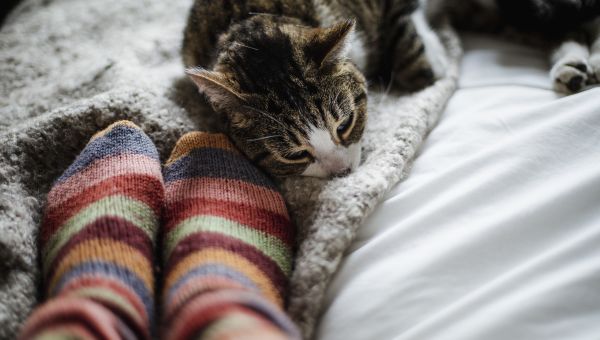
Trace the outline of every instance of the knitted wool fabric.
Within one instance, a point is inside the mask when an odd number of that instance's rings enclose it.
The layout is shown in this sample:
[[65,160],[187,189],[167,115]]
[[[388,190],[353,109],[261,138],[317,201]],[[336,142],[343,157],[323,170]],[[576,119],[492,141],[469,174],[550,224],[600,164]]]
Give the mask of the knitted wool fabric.
[[253,339],[280,339],[299,338],[299,333],[283,311],[291,265],[294,233],[284,201],[272,182],[237,151],[224,134],[188,133],[179,140],[164,170],[166,193],[163,256],[164,263],[163,318],[164,336],[168,339],[187,339],[191,338],[214,339],[236,338]]
[[153,271],[153,246],[164,201],[164,189],[158,153],[149,138],[134,124],[122,120],[95,135],[75,161],[55,183],[48,196],[46,210],[39,237],[44,285],[49,301],[36,309],[23,328],[20,339],[45,338],[87,338],[120,339],[130,338],[145,339],[150,337],[150,326],[153,321],[154,282]]

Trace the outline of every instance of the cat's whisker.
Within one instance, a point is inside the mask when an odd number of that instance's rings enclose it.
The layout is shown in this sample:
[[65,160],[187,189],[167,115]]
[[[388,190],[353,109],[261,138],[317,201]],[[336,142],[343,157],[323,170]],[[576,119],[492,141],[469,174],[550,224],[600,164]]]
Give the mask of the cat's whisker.
[[270,13],[262,12],[248,12],[249,15],[257,15],[274,16],[278,16],[278,15]]
[[338,91],[334,99],[330,103],[330,110],[334,110],[332,109],[334,108],[341,93],[341,90],[339,93]]
[[245,140],[248,142],[254,142],[268,139],[280,137],[284,137],[281,135],[272,135],[268,136],[257,138]]
[[287,126],[277,119],[271,115],[266,112],[256,108],[249,106],[244,106],[245,108],[250,109],[261,114],[266,117],[275,122],[287,131],[291,133],[293,132],[287,127]]
[[[382,106],[384,102],[388,97],[390,92],[391,92],[392,84],[392,82],[394,81],[390,80],[380,100],[378,104],[378,108],[379,110]],[[394,79],[394,74],[392,73],[390,79]]]
[[259,51],[259,49],[254,47],[249,46],[239,42],[234,42],[234,44],[239,46],[243,47],[257,51]]

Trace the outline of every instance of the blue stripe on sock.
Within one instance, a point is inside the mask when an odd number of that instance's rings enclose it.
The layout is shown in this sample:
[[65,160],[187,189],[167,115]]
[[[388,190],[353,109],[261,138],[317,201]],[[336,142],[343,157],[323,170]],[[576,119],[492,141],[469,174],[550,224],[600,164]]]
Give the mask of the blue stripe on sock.
[[133,289],[143,302],[151,323],[153,319],[153,296],[147,288],[144,283],[137,275],[126,268],[117,265],[113,263],[101,261],[88,261],[90,262],[85,262],[73,268],[63,275],[53,290],[50,294],[52,296],[56,295],[68,282],[83,275],[89,275],[101,277],[106,276],[120,280]]
[[164,173],[165,181],[167,182],[196,177],[207,177],[218,178],[237,179],[273,189],[275,188],[274,184],[257,168],[250,163],[246,158],[221,149],[211,148],[200,148],[193,150],[187,155],[173,163],[165,169]]
[[127,126],[116,126],[103,136],[96,139],[87,145],[75,161],[55,183],[63,182],[73,175],[86,167],[94,161],[110,156],[127,153],[145,155],[154,159],[159,160],[159,155],[152,141],[141,130]]
[[200,266],[182,276],[174,285],[172,285],[167,294],[167,301],[171,301],[177,290],[190,280],[198,277],[207,276],[218,276],[226,278],[239,283],[248,288],[258,292],[259,288],[248,278],[243,274],[229,267],[217,263],[213,264],[208,264]]

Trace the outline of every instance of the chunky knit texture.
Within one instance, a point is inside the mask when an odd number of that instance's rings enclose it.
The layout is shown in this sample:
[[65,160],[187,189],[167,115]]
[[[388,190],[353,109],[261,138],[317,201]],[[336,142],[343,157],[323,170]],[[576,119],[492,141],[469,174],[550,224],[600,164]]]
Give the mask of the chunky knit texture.
[[214,339],[237,338],[241,335],[249,339],[283,339],[300,337],[283,310],[291,268],[294,231],[283,199],[272,182],[237,151],[223,134],[196,133],[185,134],[176,145],[165,167],[166,199],[163,254],[164,266],[164,289],[162,294],[164,323],[164,334],[167,339],[186,339],[191,338]]
[[115,123],[94,136],[76,160],[56,182],[49,194],[39,240],[44,286],[50,300],[36,310],[25,325],[21,335],[22,339],[51,337],[66,338],[70,335],[85,339],[90,334],[99,335],[106,339],[135,338],[144,339],[150,337],[150,327],[153,323],[154,282],[153,269],[154,242],[164,201],[164,190],[158,153],[151,141],[138,127],[127,121]]

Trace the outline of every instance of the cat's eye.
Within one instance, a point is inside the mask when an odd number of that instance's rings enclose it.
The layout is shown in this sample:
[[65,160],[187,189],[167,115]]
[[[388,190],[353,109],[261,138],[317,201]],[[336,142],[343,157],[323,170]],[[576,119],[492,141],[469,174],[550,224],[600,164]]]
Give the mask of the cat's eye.
[[337,130],[338,137],[342,140],[346,139],[349,135],[350,134],[353,121],[354,117],[354,113],[352,113],[345,117],[343,121],[338,125]]
[[302,150],[300,151],[288,153],[284,155],[283,156],[285,160],[294,163],[299,163],[309,161],[312,157],[312,155],[306,150]]

